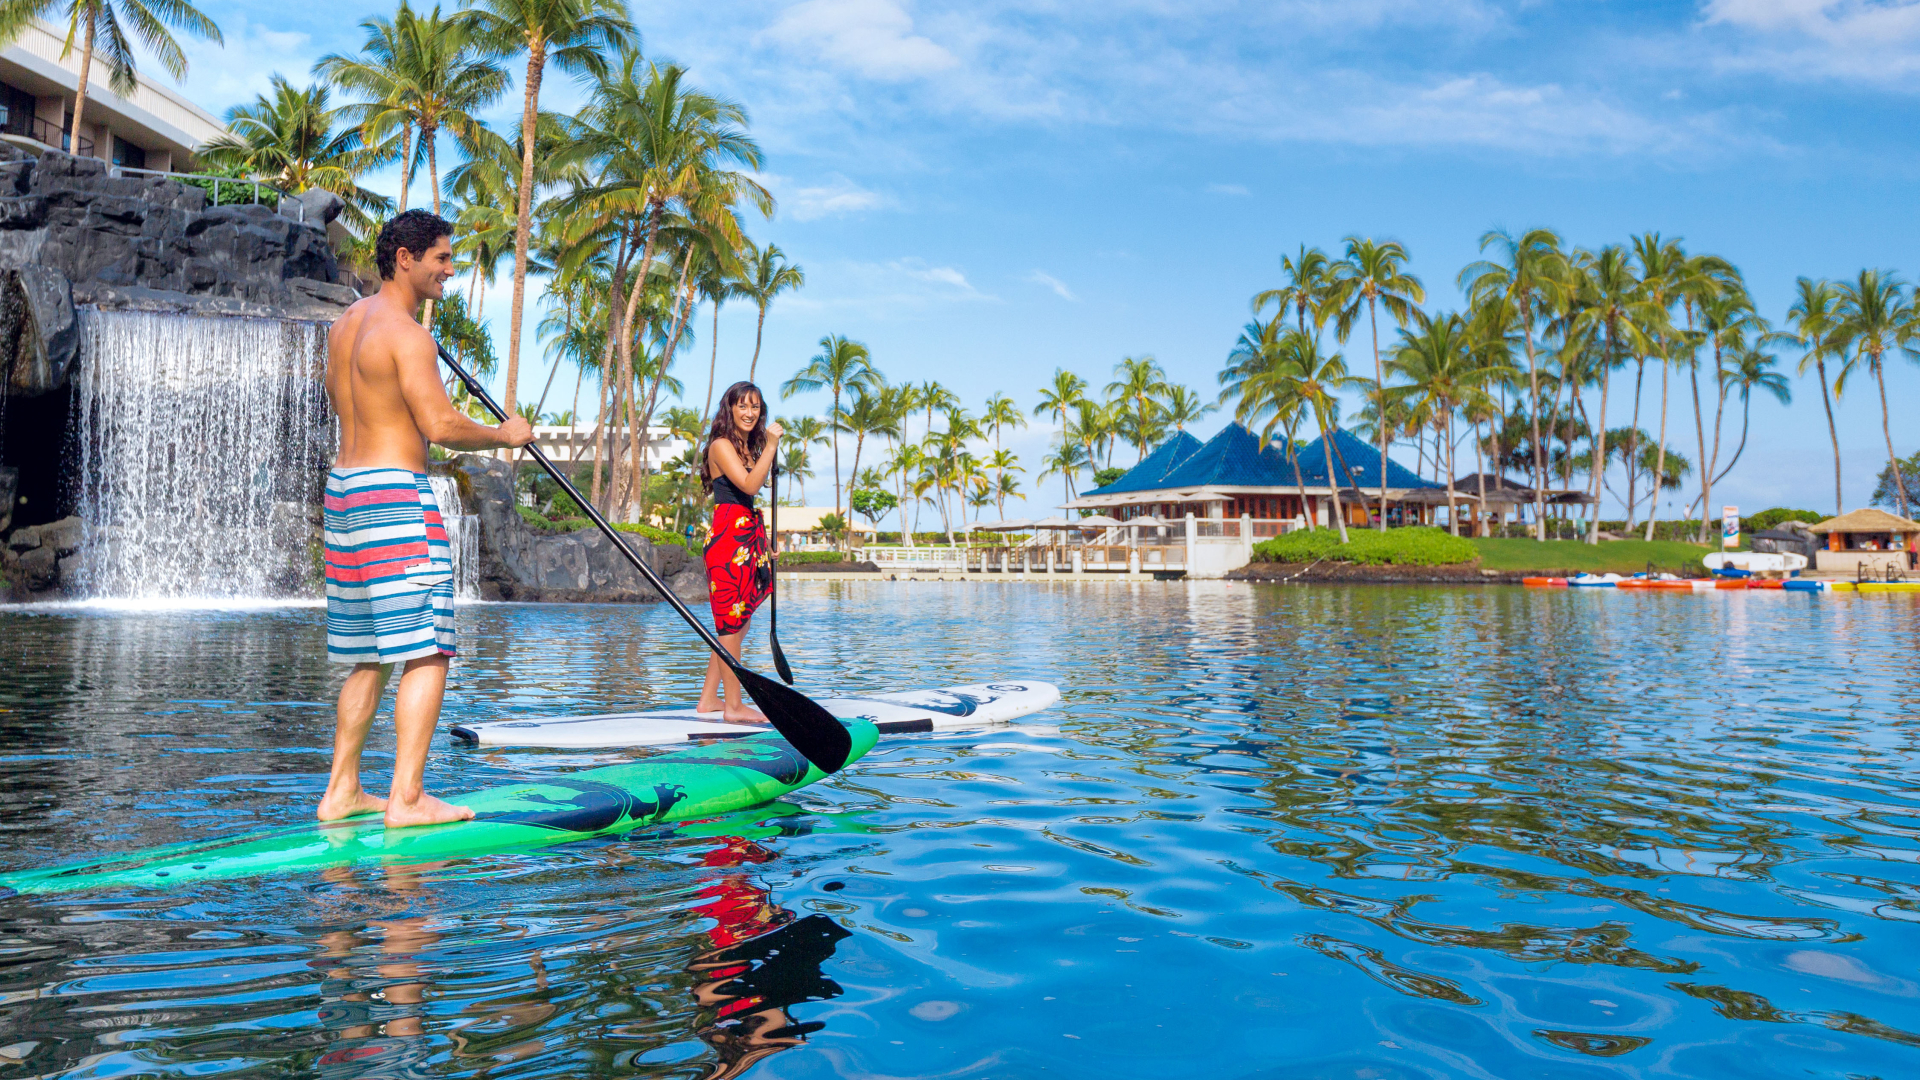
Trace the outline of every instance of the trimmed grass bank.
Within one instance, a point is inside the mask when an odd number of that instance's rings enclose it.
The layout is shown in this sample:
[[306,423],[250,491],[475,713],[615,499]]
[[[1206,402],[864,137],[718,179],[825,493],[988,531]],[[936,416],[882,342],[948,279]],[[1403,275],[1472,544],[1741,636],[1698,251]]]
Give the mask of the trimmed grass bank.
[[1488,538],[1468,541],[1478,550],[1481,568],[1523,573],[1575,572],[1632,574],[1645,571],[1650,560],[1658,570],[1698,577],[1706,573],[1700,558],[1718,548],[1676,541],[1616,540],[1590,545],[1580,541],[1544,541]]

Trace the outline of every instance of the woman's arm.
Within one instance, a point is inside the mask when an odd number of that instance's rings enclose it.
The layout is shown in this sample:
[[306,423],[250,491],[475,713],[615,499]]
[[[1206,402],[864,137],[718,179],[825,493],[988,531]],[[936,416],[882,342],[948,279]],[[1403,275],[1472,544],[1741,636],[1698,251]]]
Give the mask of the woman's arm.
[[746,496],[756,495],[765,482],[774,462],[778,444],[784,430],[778,422],[768,424],[766,444],[751,469],[744,464],[737,450],[730,440],[716,440],[709,449],[710,464],[724,475]]

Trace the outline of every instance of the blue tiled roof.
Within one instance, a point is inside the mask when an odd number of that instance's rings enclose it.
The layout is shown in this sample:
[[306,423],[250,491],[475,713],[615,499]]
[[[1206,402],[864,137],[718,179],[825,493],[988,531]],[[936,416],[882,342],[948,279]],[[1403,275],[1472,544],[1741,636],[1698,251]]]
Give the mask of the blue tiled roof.
[[[1377,448],[1341,428],[1334,428],[1331,433],[1335,450],[1334,467],[1337,471],[1343,463],[1353,470],[1353,482],[1349,486],[1378,489],[1380,481],[1380,455]],[[1302,471],[1309,485],[1327,486],[1326,454],[1322,447],[1322,440],[1316,439],[1300,451]],[[1444,486],[1420,477],[1388,456],[1387,461],[1386,487],[1393,489],[1435,488]],[[1291,483],[1290,469],[1287,482]]]
[[1162,481],[1166,474],[1202,447],[1200,440],[1184,431],[1179,431],[1171,438],[1163,442],[1120,478],[1109,485],[1080,493],[1084,495],[1107,494],[1152,490],[1168,486]]
[[[1282,450],[1270,443],[1263,446],[1258,436],[1239,423],[1232,423],[1203,445],[1184,432],[1161,447],[1115,483],[1083,494],[1089,495],[1211,486],[1292,488],[1296,484],[1294,468]],[[1380,456],[1376,448],[1338,427],[1331,432],[1336,472],[1343,464],[1352,470],[1352,477],[1342,487],[1378,488]],[[1319,438],[1297,452],[1300,479],[1307,487],[1328,487],[1327,454]],[[1401,489],[1437,487],[1388,457],[1387,462],[1387,487]]]

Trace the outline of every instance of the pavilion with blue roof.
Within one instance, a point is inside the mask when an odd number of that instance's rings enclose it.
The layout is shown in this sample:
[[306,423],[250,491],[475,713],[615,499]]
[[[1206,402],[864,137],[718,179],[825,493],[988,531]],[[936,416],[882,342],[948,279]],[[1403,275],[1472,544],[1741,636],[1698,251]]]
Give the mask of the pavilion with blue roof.
[[[1339,427],[1301,448],[1290,461],[1285,451],[1236,421],[1204,443],[1183,431],[1175,433],[1114,482],[1083,493],[1063,508],[1097,510],[1123,520],[1154,515],[1170,522],[1191,513],[1197,518],[1237,518],[1246,516],[1259,520],[1288,520],[1310,514],[1319,525],[1330,525],[1333,487],[1329,476],[1340,477],[1340,497],[1350,525],[1367,525],[1369,505],[1378,508],[1381,456],[1377,448]],[[1400,502],[1412,491],[1442,487],[1420,477],[1389,457],[1386,461],[1386,493],[1390,503]],[[1407,523],[1425,519],[1425,507],[1403,506],[1390,508],[1389,521],[1402,514]]]

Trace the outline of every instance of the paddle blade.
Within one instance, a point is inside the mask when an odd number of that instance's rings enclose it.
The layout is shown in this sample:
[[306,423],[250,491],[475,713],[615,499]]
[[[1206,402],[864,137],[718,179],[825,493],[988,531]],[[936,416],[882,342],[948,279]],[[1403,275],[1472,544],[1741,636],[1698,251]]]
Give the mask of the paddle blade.
[[777,633],[771,632],[769,640],[775,669],[784,682],[791,685],[794,680],[791,670],[778,641]]
[[743,687],[778,732],[797,750],[824,773],[831,774],[843,767],[851,753],[851,737],[845,726],[818,704],[797,691],[743,667],[733,668]]

